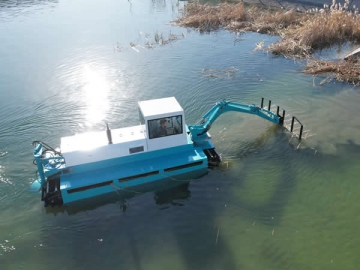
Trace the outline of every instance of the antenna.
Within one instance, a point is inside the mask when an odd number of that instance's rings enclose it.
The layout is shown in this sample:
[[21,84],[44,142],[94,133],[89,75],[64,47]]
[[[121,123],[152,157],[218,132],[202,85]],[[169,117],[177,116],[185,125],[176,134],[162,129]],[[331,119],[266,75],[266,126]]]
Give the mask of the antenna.
[[110,144],[114,143],[112,141],[112,138],[111,131],[107,122],[105,120],[106,127],[107,127],[106,131],[108,140],[108,143]]

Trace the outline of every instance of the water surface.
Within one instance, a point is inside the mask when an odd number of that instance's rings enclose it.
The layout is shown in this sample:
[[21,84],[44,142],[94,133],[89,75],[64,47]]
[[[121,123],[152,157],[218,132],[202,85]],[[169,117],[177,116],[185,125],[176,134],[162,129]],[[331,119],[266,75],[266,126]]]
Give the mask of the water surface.
[[[184,11],[184,2],[135,0],[129,1],[76,1],[1,1],[0,8],[0,87],[0,269],[97,269],[106,267],[112,269],[356,269],[359,264],[359,242],[356,235],[359,222],[358,207],[360,201],[359,176],[360,120],[355,117],[360,99],[358,88],[334,82],[319,86],[324,77],[314,77],[302,74],[303,62],[270,55],[262,51],[253,51],[256,43],[263,41],[266,46],[278,38],[252,33],[237,35],[223,31],[206,34],[175,26],[171,23]],[[83,131],[104,130],[105,119],[114,128],[138,124],[136,101],[169,96],[175,96],[185,110],[187,124],[195,124],[208,109],[221,99],[260,104],[261,97],[270,98],[304,123],[309,135],[300,146],[289,139],[289,134],[265,121],[248,115],[229,113],[219,118],[210,131],[217,149],[224,161],[220,167],[209,171],[208,175],[188,183],[165,183],[132,192],[114,193],[112,198],[102,198],[90,203],[56,209],[44,208],[39,194],[29,193],[29,184],[34,180],[36,167],[32,165],[32,141],[38,138],[57,148],[61,137]],[[215,73],[220,70],[237,70],[233,75]],[[162,42],[155,42],[162,36]]]

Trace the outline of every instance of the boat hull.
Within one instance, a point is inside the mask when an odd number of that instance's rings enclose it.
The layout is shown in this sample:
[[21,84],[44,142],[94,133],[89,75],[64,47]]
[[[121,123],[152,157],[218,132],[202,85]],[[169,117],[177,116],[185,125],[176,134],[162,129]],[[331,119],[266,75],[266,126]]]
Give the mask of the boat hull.
[[165,150],[136,154],[130,157],[123,157],[82,165],[72,167],[68,167],[60,173],[48,178],[42,190],[43,195],[42,198],[46,205],[66,204],[110,193],[115,193],[121,190],[144,185],[162,180],[184,181],[200,177],[207,173],[208,169],[208,164],[207,157],[201,148],[194,148],[191,143],[185,146],[169,148]]

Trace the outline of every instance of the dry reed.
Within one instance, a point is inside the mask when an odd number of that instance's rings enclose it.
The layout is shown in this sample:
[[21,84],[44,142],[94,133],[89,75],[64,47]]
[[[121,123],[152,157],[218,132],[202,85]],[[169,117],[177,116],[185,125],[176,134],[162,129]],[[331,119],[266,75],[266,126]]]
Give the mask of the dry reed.
[[288,27],[289,25],[299,23],[298,16],[295,11],[287,11],[277,10],[255,6],[245,7],[244,3],[231,4],[225,3],[214,6],[207,4],[200,4],[199,1],[195,1],[187,6],[187,12],[185,16],[176,21],[179,25],[187,27],[195,28],[201,31],[212,31],[221,28],[226,28],[235,31],[254,31],[269,34],[278,34],[278,29],[282,29]]
[[328,48],[334,45],[349,42],[356,43],[360,41],[360,19],[356,7],[354,7],[354,11],[349,10],[349,0],[346,0],[344,5],[338,4],[334,1],[332,5],[329,7],[325,5],[323,9],[313,9],[311,14],[302,14],[302,23],[284,31],[282,39],[278,43],[270,45],[269,50],[276,54],[281,54],[285,56],[292,56],[305,58],[311,56],[312,51],[319,49]]
[[[316,75],[326,73],[331,73],[332,75],[337,81],[344,82],[360,86],[360,62],[350,62],[342,61],[338,62],[332,61],[315,60],[308,63],[303,73]],[[329,82],[328,78],[325,79]]]
[[[187,6],[187,14],[176,22],[182,26],[196,28],[202,31],[212,31],[221,28],[239,32],[250,31],[281,36],[280,40],[276,43],[271,45],[266,49],[273,53],[287,57],[306,58],[311,58],[312,53],[316,50],[327,48],[337,44],[352,43],[356,43],[360,42],[360,17],[355,5],[351,10],[349,6],[350,0],[345,0],[344,4],[338,3],[334,0],[331,6],[324,5],[324,9],[313,9],[307,13],[300,13],[293,10],[289,10],[266,8],[254,5],[248,6],[241,2],[236,4],[220,4],[216,6],[212,6],[208,4],[201,4],[197,1]],[[359,69],[360,65],[348,63],[328,63],[327,66],[325,61],[313,61],[306,69],[306,73],[316,74],[324,72],[332,72],[336,74],[335,78],[340,81],[349,82],[359,85],[359,79],[357,73]],[[319,68],[315,68],[316,62]]]
[[226,4],[221,4],[217,6],[212,6],[208,4],[200,4],[197,0],[195,2],[187,6],[187,15],[179,20],[178,21],[179,24],[186,27],[190,27],[199,29],[201,31],[209,31],[219,29],[217,28],[222,27],[231,22],[246,21],[246,13],[244,7],[242,3],[234,5]]

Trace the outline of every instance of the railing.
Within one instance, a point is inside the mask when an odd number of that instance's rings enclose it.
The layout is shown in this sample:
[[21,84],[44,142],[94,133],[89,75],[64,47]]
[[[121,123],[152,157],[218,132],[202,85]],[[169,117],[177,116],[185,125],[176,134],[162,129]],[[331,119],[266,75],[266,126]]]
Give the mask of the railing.
[[[33,143],[37,145],[35,145],[34,154],[33,152],[34,158],[35,158],[33,163],[37,166],[39,176],[41,181],[40,181],[42,186],[45,183],[46,179],[46,172],[54,171],[56,172],[64,168],[65,162],[65,158],[59,153],[53,149],[51,148],[45,148],[45,152],[43,149],[43,143],[37,141]],[[47,151],[51,151],[50,152],[54,153],[54,156],[46,157],[44,157],[44,153]]]

